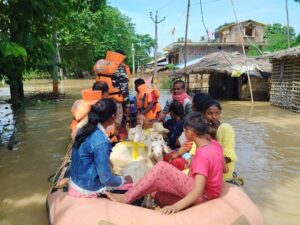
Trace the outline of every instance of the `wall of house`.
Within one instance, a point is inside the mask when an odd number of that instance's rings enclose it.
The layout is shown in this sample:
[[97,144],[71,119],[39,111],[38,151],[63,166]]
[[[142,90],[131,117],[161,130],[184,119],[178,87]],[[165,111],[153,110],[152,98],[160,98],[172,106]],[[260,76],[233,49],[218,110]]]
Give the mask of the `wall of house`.
[[[207,46],[187,46],[187,59],[188,61],[196,58],[204,56],[208,54],[217,52],[221,50],[225,51],[226,52],[239,52],[243,55],[242,46],[230,45],[223,46],[220,48],[218,48],[218,46],[214,44],[211,45]],[[179,49],[179,63],[184,63],[184,46]],[[247,53],[247,48],[246,51]]]
[[[269,99],[269,91],[270,87],[269,80],[260,78],[259,77],[251,76],[250,79],[251,79],[251,83],[253,95],[253,99],[257,101],[268,101]],[[250,89],[248,79],[246,74],[244,74],[239,78],[238,93],[238,99],[243,100],[250,100],[251,98]]]
[[208,92],[213,98],[220,99],[237,99],[238,97],[238,93],[237,89],[238,85],[238,78],[231,78],[229,75],[225,74],[216,73],[212,73],[209,77],[209,88]]
[[273,105],[289,109],[290,111],[300,112],[300,56],[296,57],[293,57],[282,60],[272,60],[272,75],[270,97],[270,101]]
[[[225,74],[210,74],[208,84],[208,91],[211,96],[218,99],[230,99],[249,100],[251,99],[250,90],[247,77],[246,75],[243,75],[239,78],[233,78],[229,75]],[[257,77],[251,76],[251,82],[254,100],[267,101],[269,98],[269,85],[268,80]]]
[[[241,43],[242,41],[242,39],[240,33],[239,26],[237,25],[235,25],[226,30],[224,30],[219,34],[219,38],[218,42],[223,43],[227,43],[234,42]],[[248,39],[254,42],[263,42],[264,28],[263,26],[256,24],[252,23],[253,25],[253,36],[248,36]],[[248,23],[244,23],[243,25],[242,23],[243,29],[243,33],[244,37],[242,38],[246,39],[245,28],[245,27],[247,24]]]

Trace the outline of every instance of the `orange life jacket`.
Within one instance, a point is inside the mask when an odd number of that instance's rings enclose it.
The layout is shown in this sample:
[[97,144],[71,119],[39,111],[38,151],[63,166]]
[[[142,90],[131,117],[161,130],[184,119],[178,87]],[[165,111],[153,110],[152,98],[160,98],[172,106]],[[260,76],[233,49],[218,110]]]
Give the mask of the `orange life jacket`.
[[125,64],[122,62],[127,58],[123,55],[116,52],[108,51],[107,51],[105,59],[101,59],[97,61],[93,68],[94,72],[99,76],[96,77],[96,81],[102,81],[106,82],[109,88],[109,95],[118,102],[123,102],[124,100],[121,90],[115,87],[114,87],[112,82],[111,77],[116,71],[119,68],[120,64],[124,66],[126,71],[127,77],[129,80],[130,72],[129,67]]
[[[90,89],[84,89],[86,90],[82,90],[82,99],[78,100],[75,101],[71,109],[71,113],[72,113],[74,118],[71,123],[70,126],[72,134],[73,133],[77,132],[78,128],[78,123],[79,123],[84,119],[86,118],[91,109],[92,105],[93,105],[102,98],[102,92],[100,91],[94,91]],[[118,140],[115,134],[116,132],[115,126],[114,125],[109,127],[106,131],[107,136],[109,137],[111,142],[117,142]]]
[[75,101],[71,109],[71,113],[72,113],[75,120],[79,122],[82,118],[88,115],[88,114],[91,109],[92,105],[94,105],[98,100],[102,99],[102,92],[100,91],[94,91],[90,89],[86,89],[81,91],[82,97],[82,99],[78,100]]
[[[154,104],[153,108],[146,113],[145,112],[145,117],[150,120],[156,119],[156,118],[158,114],[161,110],[161,107],[159,103],[158,104],[159,92],[156,88],[152,90],[147,87],[147,84],[143,84],[139,86],[138,87],[138,91],[139,91],[136,96],[137,106],[137,107],[139,110],[143,110],[147,108],[150,102],[153,101],[154,103]],[[149,99],[150,96],[151,101],[148,101]]]

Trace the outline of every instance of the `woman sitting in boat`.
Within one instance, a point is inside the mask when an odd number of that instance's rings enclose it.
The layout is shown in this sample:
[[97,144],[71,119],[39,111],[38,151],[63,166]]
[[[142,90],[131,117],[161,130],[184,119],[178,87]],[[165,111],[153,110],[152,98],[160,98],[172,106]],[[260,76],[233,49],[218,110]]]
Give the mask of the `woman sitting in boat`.
[[105,190],[120,187],[125,183],[131,183],[132,181],[131,177],[113,176],[110,167],[109,158],[112,147],[104,129],[114,123],[117,107],[113,99],[102,99],[92,106],[91,110],[88,115],[88,123],[78,130],[73,146],[72,151],[71,175],[68,192],[71,196],[78,197],[90,197],[94,198]]
[[184,115],[185,115],[190,112],[192,112],[192,103],[191,98],[185,91],[185,82],[184,82],[181,80],[176,80],[173,84],[172,92],[172,96],[171,96],[168,98],[164,108],[162,112],[159,116],[155,121],[156,121],[160,122],[164,120],[166,116],[170,111],[170,106],[174,100],[178,102],[183,106],[184,110]]
[[221,106],[219,102],[215,100],[210,100],[205,103],[203,109],[203,113],[207,123],[214,124],[217,126],[216,139],[221,145],[223,147],[225,160],[228,167],[228,172],[224,174],[224,179],[226,182],[235,183],[234,180],[235,180],[233,176],[235,167],[235,163],[237,160],[237,158],[235,150],[235,135],[233,127],[228,123],[222,123],[220,122],[221,110],[222,110]]
[[[194,96],[193,101],[193,110],[196,111],[202,112],[205,118],[206,123],[211,127],[216,129],[216,133],[214,138],[220,143],[224,150],[224,155],[226,163],[227,171],[224,175],[224,181],[236,184],[234,177],[233,177],[235,165],[237,158],[235,151],[235,137],[234,130],[230,124],[226,123],[220,123],[221,116],[221,112],[222,108],[219,102],[206,95],[199,93]],[[192,147],[193,143],[191,142],[186,142],[178,151],[172,154],[169,161],[171,162],[175,159],[177,159],[190,150],[190,154],[194,154],[195,148]]]
[[184,209],[193,204],[199,203],[219,197],[221,192],[223,181],[223,169],[224,161],[222,148],[216,141],[207,139],[206,133],[207,129],[204,119],[201,113],[193,112],[187,115],[184,119],[184,132],[188,140],[196,142],[197,149],[190,166],[190,174],[186,175],[171,165],[162,161],[157,164],[137,183],[123,195],[110,193],[106,191],[106,194],[111,200],[126,203],[130,203],[139,198],[147,194],[155,192],[155,200],[158,205],[163,208],[160,210],[165,214],[172,214]]

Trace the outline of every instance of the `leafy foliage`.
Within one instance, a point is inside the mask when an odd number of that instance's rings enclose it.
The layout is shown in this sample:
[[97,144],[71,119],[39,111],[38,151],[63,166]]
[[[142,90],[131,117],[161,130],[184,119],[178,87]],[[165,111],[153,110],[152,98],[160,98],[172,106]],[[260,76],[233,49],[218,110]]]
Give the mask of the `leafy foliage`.
[[219,26],[215,29],[216,31],[221,29],[222,28],[227,27],[225,26],[229,26],[235,24],[234,22],[229,22],[227,23],[226,21],[225,23]]
[[99,58],[104,58],[107,50],[114,50],[121,49],[127,54],[127,63],[131,65],[131,46],[133,42],[135,47],[136,55],[145,57],[150,54],[150,51],[153,45],[153,39],[148,35],[141,35],[135,34],[134,24],[132,23],[130,18],[123,14],[118,9],[108,6],[104,10],[93,12],[86,10],[80,13],[76,12],[72,13],[69,20],[59,34],[59,38],[60,48],[64,66],[67,71],[71,71],[75,74],[79,74],[85,71],[91,71],[94,62]]
[[[272,25],[268,25],[265,29],[264,33],[264,40],[267,46],[262,49],[263,52],[272,52],[288,48],[287,32],[289,28],[290,43],[291,47],[297,46],[300,45],[300,34],[296,35],[296,34],[293,28],[291,27],[284,26],[278,23],[276,23]],[[260,54],[257,49],[253,48],[255,47],[250,47],[248,54],[250,56],[255,56]]]
[[285,49],[288,47],[287,34],[287,33],[289,29],[290,39],[291,40],[293,40],[295,37],[295,32],[293,28],[292,27],[282,26],[281,24],[277,23],[276,23],[272,25],[268,25],[265,29],[265,30],[264,41],[265,39],[267,45],[265,49],[263,50],[267,51],[271,51],[271,52],[283,49]]
[[0,1],[0,64],[5,66],[0,66],[0,79],[5,78],[6,82],[10,85],[12,96],[12,100],[18,100],[24,95],[22,80],[25,73],[27,78],[36,76],[32,71],[51,71],[56,63],[56,42],[54,42],[54,34],[58,35],[58,44],[62,60],[61,66],[68,72],[78,74],[91,70],[94,63],[99,57],[104,57],[106,50],[112,50],[121,49],[126,52],[130,63],[131,57],[131,44],[133,43],[135,47],[137,55],[144,56],[148,56],[153,45],[153,39],[148,35],[137,35],[135,32],[135,27],[130,18],[123,14],[117,9],[106,5],[106,0],[89,0],[85,1],[75,0],[53,0],[49,1],[43,0],[8,0],[4,1]]

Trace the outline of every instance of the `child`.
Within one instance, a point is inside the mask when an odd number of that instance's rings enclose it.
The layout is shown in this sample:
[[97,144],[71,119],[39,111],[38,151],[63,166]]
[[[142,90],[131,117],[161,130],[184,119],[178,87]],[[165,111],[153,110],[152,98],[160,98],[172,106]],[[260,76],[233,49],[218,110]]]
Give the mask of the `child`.
[[105,192],[106,194],[111,200],[125,203],[129,203],[147,194],[156,192],[155,197],[156,202],[160,207],[164,207],[160,210],[165,214],[172,214],[184,209],[193,204],[198,203],[219,197],[221,192],[223,181],[223,165],[224,161],[222,148],[216,141],[207,139],[206,133],[207,131],[207,127],[201,113],[193,112],[187,115],[184,119],[184,132],[188,140],[196,142],[197,149],[190,165],[190,174],[186,175],[171,165],[165,162],[160,162],[153,167],[144,177],[123,195],[115,194],[109,192]]
[[169,130],[167,143],[170,148],[174,150],[178,147],[177,142],[177,141],[179,137],[183,131],[183,124],[184,110],[182,105],[176,101],[173,101],[171,105],[170,106],[170,113],[171,119],[167,120],[164,124],[164,127],[168,129]]
[[168,99],[162,112],[159,117],[154,121],[156,121],[160,122],[164,120],[166,116],[170,111],[170,106],[174,100],[178,102],[183,106],[184,110],[184,115],[185,115],[190,112],[192,112],[192,103],[191,98],[185,91],[185,84],[184,82],[180,80],[176,80],[173,84],[172,95]]
[[92,106],[91,110],[88,115],[88,123],[78,130],[73,146],[72,151],[71,175],[68,192],[72,197],[81,197],[96,198],[99,193],[103,193],[104,190],[122,186],[125,183],[131,183],[132,179],[129,177],[114,176],[111,171],[109,158],[112,146],[104,130],[109,126],[114,123],[115,120],[117,107],[113,99],[102,99]]
[[170,160],[172,156],[178,149],[179,145],[178,140],[179,136],[183,133],[183,121],[184,113],[183,106],[176,101],[173,101],[171,105],[170,106],[170,113],[171,119],[167,120],[164,124],[164,127],[168,129],[169,131],[168,135],[166,136],[168,137],[167,144],[170,148],[174,150],[170,153],[165,155],[164,157],[164,161],[170,162],[171,164],[180,170],[184,170],[186,165],[186,160],[183,158],[179,158],[172,160]]

